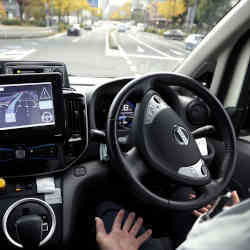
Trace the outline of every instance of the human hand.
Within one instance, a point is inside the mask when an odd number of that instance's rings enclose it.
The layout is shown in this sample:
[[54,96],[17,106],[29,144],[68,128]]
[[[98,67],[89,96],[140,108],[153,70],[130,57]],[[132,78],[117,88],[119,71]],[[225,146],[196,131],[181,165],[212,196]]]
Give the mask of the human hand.
[[[208,205],[198,210],[195,210],[191,213],[194,215],[197,217],[198,217],[206,213],[211,209],[212,209],[213,205],[212,204],[208,204]],[[232,206],[233,206],[239,203],[240,201],[237,191],[233,191],[232,194],[232,204],[233,202]]]
[[143,223],[143,218],[138,218],[132,227],[132,225],[135,218],[135,213],[130,213],[124,223],[123,228],[121,228],[121,224],[124,216],[124,210],[120,210],[117,215],[114,221],[111,232],[107,235],[102,219],[98,218],[95,219],[96,223],[96,239],[99,246],[101,250],[136,250],[152,235],[152,230],[148,230],[137,238],[135,237],[141,228]]

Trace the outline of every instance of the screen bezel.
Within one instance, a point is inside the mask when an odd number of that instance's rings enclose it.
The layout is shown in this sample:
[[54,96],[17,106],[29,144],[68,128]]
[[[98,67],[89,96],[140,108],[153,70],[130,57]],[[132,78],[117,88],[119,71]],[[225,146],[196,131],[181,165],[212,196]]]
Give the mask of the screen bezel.
[[38,73],[40,74],[10,75],[0,75],[0,87],[3,85],[14,85],[23,84],[42,83],[47,82],[51,83],[52,87],[54,109],[55,123],[54,125],[45,125],[33,127],[19,128],[0,130],[1,143],[33,143],[54,142],[63,140],[65,133],[65,111],[62,90],[63,82],[62,77],[60,73]]

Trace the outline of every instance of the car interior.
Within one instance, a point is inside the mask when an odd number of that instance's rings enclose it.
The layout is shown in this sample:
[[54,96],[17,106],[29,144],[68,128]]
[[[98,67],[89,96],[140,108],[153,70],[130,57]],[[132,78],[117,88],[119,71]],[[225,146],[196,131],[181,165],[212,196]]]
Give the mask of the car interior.
[[[171,240],[171,228],[169,224],[174,212],[175,216],[202,207],[228,191],[237,190],[241,200],[248,199],[250,190],[250,128],[249,124],[250,118],[249,108],[250,100],[250,46],[249,17],[250,1],[242,0],[222,19],[185,60],[172,73],[164,72],[149,74],[138,77],[128,77],[113,79],[94,79],[78,78],[78,82],[70,75],[64,62],[44,61],[0,61],[0,165],[0,217],[1,221],[0,240],[2,249],[86,249],[97,249],[95,237],[95,225],[96,207],[104,201],[112,201],[144,218],[145,227],[153,228],[153,238],[161,238],[164,245]],[[197,198],[192,200],[178,200],[172,195],[181,187],[191,187],[197,192]]]

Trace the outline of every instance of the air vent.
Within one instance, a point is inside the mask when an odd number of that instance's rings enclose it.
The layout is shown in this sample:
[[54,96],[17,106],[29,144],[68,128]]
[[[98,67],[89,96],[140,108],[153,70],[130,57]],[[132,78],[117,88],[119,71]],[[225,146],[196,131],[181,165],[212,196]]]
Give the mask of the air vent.
[[72,94],[68,94],[64,95],[65,99],[66,112],[67,116],[66,126],[67,128],[69,137],[71,141],[78,140],[83,140],[85,139],[86,131],[86,119],[85,114],[86,116],[86,110],[84,96],[78,94],[70,93]]

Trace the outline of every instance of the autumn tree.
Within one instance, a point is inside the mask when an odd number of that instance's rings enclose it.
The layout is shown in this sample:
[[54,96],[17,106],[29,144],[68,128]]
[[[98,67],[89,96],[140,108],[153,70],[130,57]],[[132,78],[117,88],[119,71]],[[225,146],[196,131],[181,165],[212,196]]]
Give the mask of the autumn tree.
[[94,16],[100,18],[102,17],[102,10],[99,8],[94,7],[90,7],[90,13]]
[[115,20],[125,20],[130,19],[131,15],[131,1],[128,1],[125,3],[120,7],[112,13],[111,12],[110,19]]
[[173,17],[177,17],[185,13],[186,11],[186,5],[184,0],[166,0],[158,2],[157,3],[157,11],[158,15],[167,19],[172,19]]
[[24,9],[25,15],[29,18],[33,18],[37,21],[44,21],[45,19],[45,4],[43,0],[25,0],[27,1]]
[[1,0],[0,2],[0,19],[6,18],[6,12],[3,4]]
[[80,16],[80,12],[85,9],[89,9],[89,6],[87,0],[51,0],[53,7],[59,18],[59,22],[61,19],[61,17],[68,15],[69,15],[72,13],[77,13],[78,16]]

